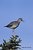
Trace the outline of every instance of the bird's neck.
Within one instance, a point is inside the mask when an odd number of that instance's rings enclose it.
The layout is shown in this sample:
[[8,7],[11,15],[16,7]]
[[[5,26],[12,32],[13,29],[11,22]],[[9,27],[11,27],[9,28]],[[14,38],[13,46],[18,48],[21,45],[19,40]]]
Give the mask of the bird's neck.
[[21,23],[21,20],[18,20],[18,23]]

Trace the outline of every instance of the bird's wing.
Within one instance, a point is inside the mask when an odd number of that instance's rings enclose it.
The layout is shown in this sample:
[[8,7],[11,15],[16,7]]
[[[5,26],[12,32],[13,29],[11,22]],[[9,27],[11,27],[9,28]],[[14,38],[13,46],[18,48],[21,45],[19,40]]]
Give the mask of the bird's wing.
[[12,25],[17,23],[17,21],[12,21],[14,22],[10,22],[7,26],[10,26],[8,27],[12,26],[14,26]]
[[12,25],[17,23],[17,21],[12,21],[14,22],[10,22],[9,25]]

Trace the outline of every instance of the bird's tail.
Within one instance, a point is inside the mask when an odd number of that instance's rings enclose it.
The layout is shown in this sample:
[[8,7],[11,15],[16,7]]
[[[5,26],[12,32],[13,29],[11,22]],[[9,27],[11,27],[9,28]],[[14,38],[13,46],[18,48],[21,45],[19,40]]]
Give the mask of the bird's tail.
[[6,27],[8,26],[3,26]]

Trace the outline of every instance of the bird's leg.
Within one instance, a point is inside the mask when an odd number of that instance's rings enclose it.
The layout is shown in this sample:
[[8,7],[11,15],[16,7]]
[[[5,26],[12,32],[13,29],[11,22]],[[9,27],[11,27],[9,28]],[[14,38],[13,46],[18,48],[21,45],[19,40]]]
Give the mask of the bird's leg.
[[15,29],[13,29],[12,32],[15,37]]

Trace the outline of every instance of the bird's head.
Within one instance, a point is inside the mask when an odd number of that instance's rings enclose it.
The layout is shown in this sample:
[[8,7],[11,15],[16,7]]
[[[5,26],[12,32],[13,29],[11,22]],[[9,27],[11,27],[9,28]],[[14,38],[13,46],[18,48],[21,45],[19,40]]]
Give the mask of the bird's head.
[[23,21],[23,19],[21,18],[19,18],[18,21],[19,22]]

